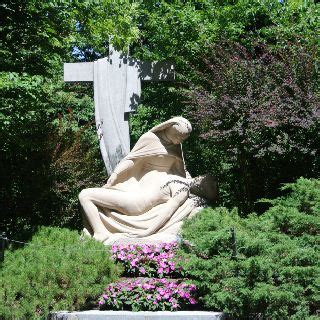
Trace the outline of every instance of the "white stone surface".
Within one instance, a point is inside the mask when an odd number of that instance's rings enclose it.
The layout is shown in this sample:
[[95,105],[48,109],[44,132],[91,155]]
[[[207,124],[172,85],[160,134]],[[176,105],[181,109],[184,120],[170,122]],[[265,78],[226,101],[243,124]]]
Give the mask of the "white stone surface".
[[67,82],[91,82],[94,80],[93,73],[93,62],[87,62],[85,63],[65,63],[64,66],[64,81]]
[[108,319],[123,320],[163,320],[167,319],[174,320],[223,320],[225,317],[223,313],[219,312],[193,311],[178,311],[174,312],[164,311],[153,312],[145,311],[138,312],[122,311],[103,311],[91,310],[93,311],[72,312],[62,311],[54,312],[49,315],[47,319],[50,320],[86,320],[101,319],[110,320]]
[[[140,82],[138,78],[133,76],[134,73],[128,65],[122,61],[119,54],[117,55],[114,54],[108,58],[100,59],[94,63],[94,89],[95,115],[97,130],[100,146],[101,153],[106,167],[109,174],[111,174],[116,166],[130,151],[129,123],[125,118],[125,112],[129,111],[128,101],[135,91],[140,95]],[[129,81],[131,87],[129,90]]]

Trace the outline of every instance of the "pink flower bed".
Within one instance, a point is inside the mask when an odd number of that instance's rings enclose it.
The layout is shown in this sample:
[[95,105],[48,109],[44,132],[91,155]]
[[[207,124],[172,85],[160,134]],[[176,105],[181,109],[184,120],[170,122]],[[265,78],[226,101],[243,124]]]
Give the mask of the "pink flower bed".
[[124,266],[126,275],[133,276],[140,276],[161,278],[165,276],[168,277],[181,277],[183,271],[181,267],[177,268],[175,261],[180,259],[176,257],[177,244],[176,242],[164,243],[154,245],[150,244],[138,245],[112,245],[112,256],[114,260],[119,262]]
[[149,278],[151,279],[141,278],[137,278],[133,279],[126,279],[126,280],[110,284],[105,290],[99,301],[99,306],[100,310],[112,309],[113,310],[133,310],[131,311],[148,310],[154,311],[163,310],[171,310],[171,311],[188,308],[197,303],[195,298],[196,286],[193,284],[181,283],[176,280],[161,279]]

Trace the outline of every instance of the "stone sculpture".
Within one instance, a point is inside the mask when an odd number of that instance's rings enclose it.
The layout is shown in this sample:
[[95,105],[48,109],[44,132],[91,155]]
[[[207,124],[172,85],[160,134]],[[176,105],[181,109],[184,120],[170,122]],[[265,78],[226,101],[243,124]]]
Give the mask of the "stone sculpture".
[[130,153],[120,162],[111,175],[106,185],[100,188],[90,188],[82,190],[78,197],[83,208],[86,227],[84,231],[105,244],[110,244],[125,239],[135,238],[160,241],[174,239],[184,219],[191,215],[196,207],[195,201],[190,198],[190,192],[213,201],[216,194],[216,182],[211,176],[205,176],[192,179],[187,173],[184,161],[181,144],[189,135],[192,129],[189,121],[181,117],[175,117],[154,127],[146,133],[142,135]]

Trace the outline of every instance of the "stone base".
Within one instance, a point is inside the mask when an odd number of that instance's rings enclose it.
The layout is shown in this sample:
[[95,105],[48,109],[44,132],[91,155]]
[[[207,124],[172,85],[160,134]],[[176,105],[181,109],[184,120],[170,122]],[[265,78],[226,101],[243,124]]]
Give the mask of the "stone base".
[[136,312],[126,311],[104,311],[93,310],[89,311],[73,312],[63,311],[53,312],[48,315],[47,320],[93,320],[97,319],[110,320],[116,319],[114,320],[150,320],[148,319],[163,320],[167,319],[174,320],[221,320],[225,319],[225,315],[221,312],[192,311],[178,311],[174,312],[166,311],[159,311],[155,312],[145,311]]
[[164,243],[175,242],[179,241],[179,237],[177,235],[169,234],[156,234],[148,237],[140,238],[132,238],[126,237],[121,234],[115,234],[115,235],[111,237],[103,243],[106,245],[135,245],[152,244],[154,244],[152,245]]

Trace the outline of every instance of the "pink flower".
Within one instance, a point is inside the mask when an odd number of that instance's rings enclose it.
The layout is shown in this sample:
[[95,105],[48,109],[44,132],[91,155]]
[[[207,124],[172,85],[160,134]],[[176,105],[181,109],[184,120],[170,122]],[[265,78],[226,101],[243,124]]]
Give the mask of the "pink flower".
[[145,274],[146,272],[144,267],[141,267],[139,271],[142,273],[140,274]]
[[177,292],[179,296],[180,295],[181,298],[184,298],[185,294],[184,291],[183,291],[179,289]]
[[157,288],[157,292],[158,291],[160,295],[164,295],[165,294],[165,290],[162,288]]
[[151,253],[151,251],[149,247],[145,246],[142,248],[142,252],[145,254]]
[[176,286],[177,285],[173,282],[170,282],[168,286],[170,288],[175,288]]
[[104,294],[103,293],[103,298],[106,299],[108,299],[108,295]]
[[105,301],[101,300],[99,300],[98,304],[100,305],[104,305],[105,303]]
[[149,283],[145,283],[142,285],[142,289],[144,289],[148,290],[152,288],[152,287]]
[[167,293],[162,297],[167,300],[170,298],[170,295]]
[[125,258],[120,252],[117,256],[117,258],[123,261],[124,259],[125,261]]
[[196,289],[196,285],[195,284],[191,284],[190,286],[190,290],[195,290]]
[[146,298],[148,299],[146,300],[150,300],[152,296],[151,294],[148,294]]
[[196,300],[194,298],[190,298],[189,300],[190,304],[196,304]]
[[158,268],[157,272],[160,274],[162,274],[164,270],[162,269],[164,268]]

